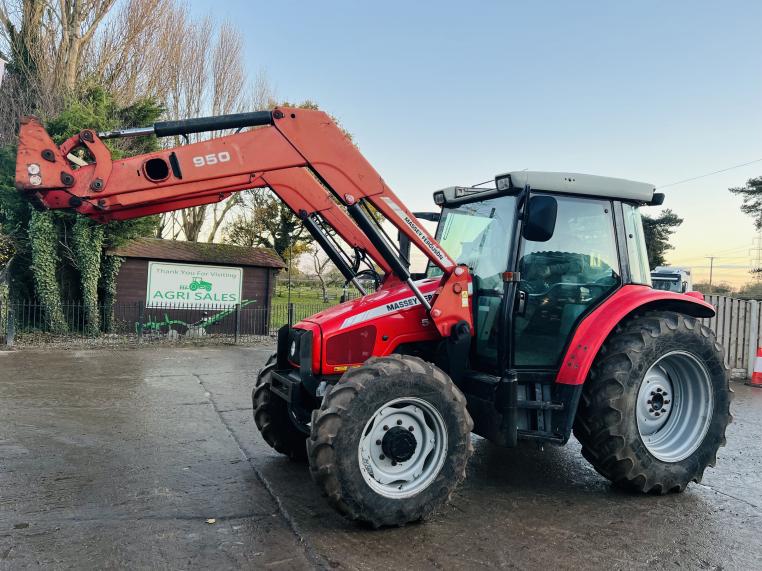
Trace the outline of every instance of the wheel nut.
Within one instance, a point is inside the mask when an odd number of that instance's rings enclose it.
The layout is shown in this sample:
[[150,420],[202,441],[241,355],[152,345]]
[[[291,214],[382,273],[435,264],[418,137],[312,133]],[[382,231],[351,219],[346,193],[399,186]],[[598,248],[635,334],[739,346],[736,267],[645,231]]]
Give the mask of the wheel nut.
[[654,412],[655,416],[658,416],[656,417],[660,416],[660,412],[655,412],[655,414]]
[[408,430],[411,432],[415,431],[414,430],[414,427],[413,426],[409,426]]
[[654,412],[654,409],[652,407],[649,407],[649,412],[652,412],[650,413]]
[[383,428],[384,431],[388,431],[389,429],[388,425],[384,425]]
[[397,425],[402,425],[402,423],[403,423],[401,419],[399,419],[396,421]]
[[656,393],[653,391],[651,391],[650,394],[652,396],[656,396]]
[[385,459],[385,455],[381,454],[379,457],[380,460],[384,460]]
[[393,461],[391,462],[392,466],[396,466],[397,464],[397,462],[395,461]]
[[662,389],[661,388],[657,388],[656,391],[658,393],[662,393]]
[[652,404],[652,400],[647,400],[647,404],[651,405]]
[[665,403],[663,404],[669,404],[670,402],[670,400],[666,400],[666,398],[663,402]]
[[375,444],[380,446],[382,443],[383,442],[379,439],[377,439],[375,443]]

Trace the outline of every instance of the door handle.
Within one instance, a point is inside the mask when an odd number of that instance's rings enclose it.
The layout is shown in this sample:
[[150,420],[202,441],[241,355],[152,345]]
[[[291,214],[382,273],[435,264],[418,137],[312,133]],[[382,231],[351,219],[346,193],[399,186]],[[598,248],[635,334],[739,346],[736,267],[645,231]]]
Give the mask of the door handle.
[[526,292],[518,289],[518,294],[516,302],[515,314],[523,317],[525,314],[527,303],[527,297],[528,297]]

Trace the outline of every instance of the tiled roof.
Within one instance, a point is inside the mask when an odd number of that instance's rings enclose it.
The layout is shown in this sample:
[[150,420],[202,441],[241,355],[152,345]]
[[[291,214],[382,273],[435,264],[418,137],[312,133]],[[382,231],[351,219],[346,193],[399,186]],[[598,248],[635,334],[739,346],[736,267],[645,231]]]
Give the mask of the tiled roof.
[[157,260],[182,261],[228,265],[255,266],[277,268],[284,268],[285,264],[273,250],[266,248],[250,248],[225,244],[168,240],[152,238],[139,238],[119,247],[110,249],[107,253],[128,258],[141,258]]

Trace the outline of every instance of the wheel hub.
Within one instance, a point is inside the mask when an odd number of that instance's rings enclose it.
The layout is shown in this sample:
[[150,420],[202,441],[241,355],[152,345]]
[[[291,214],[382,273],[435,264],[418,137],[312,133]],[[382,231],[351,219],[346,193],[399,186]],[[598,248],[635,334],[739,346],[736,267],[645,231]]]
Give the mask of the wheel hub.
[[647,390],[641,392],[641,397],[646,402],[641,406],[647,413],[650,418],[655,419],[662,417],[662,421],[666,420],[671,406],[671,397],[672,387],[669,378],[663,379],[650,377],[646,379]]
[[688,352],[674,351],[661,356],[647,371],[641,383],[636,402],[637,424],[641,439],[652,455],[665,462],[677,462],[687,457],[697,449],[707,432],[712,415],[713,403],[711,382],[707,370],[698,358]]
[[359,442],[358,457],[361,472],[365,480],[372,489],[384,497],[399,499],[413,496],[429,486],[441,469],[447,455],[447,433],[444,421],[436,408],[423,399],[409,397],[392,400],[377,410],[368,421]]
[[382,440],[382,449],[385,455],[393,461],[402,462],[409,460],[413,455],[417,446],[417,440],[410,430],[399,426],[395,426],[386,432]]

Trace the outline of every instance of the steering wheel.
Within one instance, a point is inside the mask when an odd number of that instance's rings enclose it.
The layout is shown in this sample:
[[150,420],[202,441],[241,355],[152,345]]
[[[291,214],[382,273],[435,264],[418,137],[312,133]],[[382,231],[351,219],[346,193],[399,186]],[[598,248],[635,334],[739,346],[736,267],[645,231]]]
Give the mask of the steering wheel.
[[[355,275],[355,280],[359,281],[363,279],[369,279],[373,281],[374,291],[378,289],[381,283],[381,276],[376,270],[372,269],[366,269],[359,272]],[[350,282],[350,280],[346,280],[344,286],[346,287]]]

